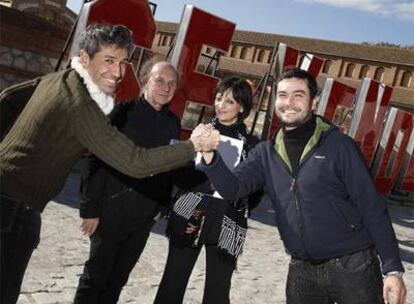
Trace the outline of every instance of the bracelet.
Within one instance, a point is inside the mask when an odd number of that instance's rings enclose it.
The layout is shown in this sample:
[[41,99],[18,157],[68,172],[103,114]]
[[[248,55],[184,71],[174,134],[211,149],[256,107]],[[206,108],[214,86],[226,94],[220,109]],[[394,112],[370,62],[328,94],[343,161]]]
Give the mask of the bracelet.
[[403,275],[404,273],[400,271],[392,271],[390,272],[389,272],[384,275],[384,279],[391,276],[403,277]]

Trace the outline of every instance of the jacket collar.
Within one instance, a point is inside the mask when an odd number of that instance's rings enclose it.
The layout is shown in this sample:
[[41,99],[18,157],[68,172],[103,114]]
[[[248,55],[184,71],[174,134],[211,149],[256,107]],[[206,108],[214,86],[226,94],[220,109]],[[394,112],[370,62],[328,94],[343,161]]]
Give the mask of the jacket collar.
[[[302,153],[301,158],[301,162],[305,158],[308,153],[314,148],[319,141],[323,134],[329,130],[332,130],[336,128],[335,126],[331,124],[320,116],[316,116],[316,125],[315,130],[313,134],[306,145]],[[283,137],[283,132],[281,127],[277,133],[275,137],[274,146],[275,151],[278,153],[284,162],[289,168],[292,173],[292,168],[290,162],[284,142]]]
[[91,97],[97,104],[99,108],[103,111],[105,115],[109,115],[114,107],[114,98],[100,90],[98,86],[93,82],[87,70],[83,67],[79,61],[79,57],[73,57],[71,61],[71,66],[79,75],[82,79]]

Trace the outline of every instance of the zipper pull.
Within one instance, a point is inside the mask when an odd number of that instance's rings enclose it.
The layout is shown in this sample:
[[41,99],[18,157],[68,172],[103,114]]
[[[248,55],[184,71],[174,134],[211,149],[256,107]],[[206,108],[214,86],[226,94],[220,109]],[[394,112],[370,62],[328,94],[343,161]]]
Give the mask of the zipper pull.
[[296,181],[295,177],[294,179],[293,177],[289,191],[293,191]]

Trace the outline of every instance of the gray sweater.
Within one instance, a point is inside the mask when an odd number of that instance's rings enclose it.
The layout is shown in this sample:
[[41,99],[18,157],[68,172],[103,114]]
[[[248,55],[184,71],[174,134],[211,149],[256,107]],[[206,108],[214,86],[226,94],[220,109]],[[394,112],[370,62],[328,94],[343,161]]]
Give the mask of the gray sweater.
[[[61,189],[72,167],[81,157],[83,153],[88,151],[94,154],[108,164],[123,173],[133,177],[140,178],[166,171],[182,166],[192,159],[195,154],[193,144],[189,141],[173,145],[150,149],[145,149],[138,147],[124,135],[111,125],[108,119],[91,98],[79,75],[74,70],[70,69],[47,75],[41,80],[27,104],[9,132],[0,145],[0,163],[1,185],[2,191],[38,210],[42,211],[49,200],[53,198]],[[12,91],[16,89],[23,89],[19,87],[6,90],[0,96],[0,102]]]

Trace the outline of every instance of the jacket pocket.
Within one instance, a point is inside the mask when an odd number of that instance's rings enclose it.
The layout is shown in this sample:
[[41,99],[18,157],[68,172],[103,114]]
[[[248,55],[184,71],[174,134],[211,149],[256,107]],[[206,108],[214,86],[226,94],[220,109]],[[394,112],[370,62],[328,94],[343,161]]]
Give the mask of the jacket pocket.
[[367,249],[365,250],[359,251],[351,254],[345,255],[341,257],[335,259],[335,264],[338,270],[339,271],[345,273],[355,273],[363,271],[369,267],[373,263],[376,258],[372,250],[374,249]]
[[[340,203],[334,201],[330,203],[332,204],[331,205],[338,218],[343,224],[347,231],[355,231],[359,230],[360,226],[359,221],[357,215],[352,215],[351,212],[346,210],[348,208],[345,206],[341,206]],[[342,204],[346,204],[346,202],[342,202]]]

